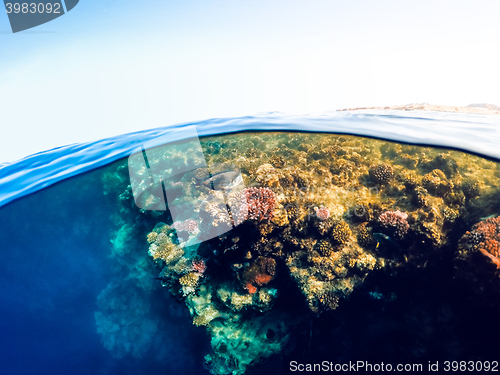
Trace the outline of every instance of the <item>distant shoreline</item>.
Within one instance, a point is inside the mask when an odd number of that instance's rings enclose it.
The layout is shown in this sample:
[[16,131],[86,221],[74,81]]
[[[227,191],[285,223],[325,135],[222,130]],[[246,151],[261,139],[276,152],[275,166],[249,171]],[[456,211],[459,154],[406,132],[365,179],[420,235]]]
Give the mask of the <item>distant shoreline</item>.
[[337,111],[345,111],[368,110],[404,110],[408,111],[415,110],[434,111],[447,112],[470,113],[477,114],[500,115],[500,107],[494,105],[484,104],[478,104],[477,106],[473,104],[465,107],[456,106],[436,105],[425,103],[412,103],[405,105],[400,105],[376,107],[366,107],[350,108],[340,109]]

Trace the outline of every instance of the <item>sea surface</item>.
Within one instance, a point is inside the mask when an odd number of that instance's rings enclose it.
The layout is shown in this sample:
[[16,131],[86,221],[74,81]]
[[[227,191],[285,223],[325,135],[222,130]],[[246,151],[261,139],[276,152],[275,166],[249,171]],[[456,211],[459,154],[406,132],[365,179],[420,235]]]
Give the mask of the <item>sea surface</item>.
[[[292,116],[276,113],[237,118],[219,119],[170,126],[123,135],[90,143],[69,145],[29,156],[21,160],[0,165],[0,245],[2,256],[0,263],[0,361],[2,374],[208,374],[203,358],[210,350],[210,337],[201,327],[195,327],[184,304],[166,292],[158,283],[148,288],[138,284],[151,281],[158,273],[142,274],[150,270],[134,252],[116,254],[126,248],[126,239],[120,239],[115,201],[109,195],[115,185],[126,186],[129,182],[108,177],[110,168],[119,168],[124,159],[134,153],[171,142],[239,132],[302,132],[356,135],[406,144],[465,151],[495,162],[500,161],[500,117],[494,116],[416,111],[358,111],[302,116]],[[289,353],[272,358],[265,368],[287,373],[281,362],[293,359]],[[377,305],[373,312],[359,312],[360,319],[384,319],[383,307]],[[342,311],[327,321],[317,321],[319,331],[324,323],[329,327],[342,317]],[[314,343],[294,345],[301,350],[299,358],[309,358],[303,352],[316,347]],[[121,301],[118,296],[121,288],[134,289],[134,294]],[[113,326],[117,309],[130,320]],[[352,347],[365,341],[336,337],[337,344],[345,339]],[[367,360],[376,361],[377,355],[361,350]],[[325,359],[333,361],[350,357],[343,353]],[[318,352],[327,353],[324,344],[317,344]],[[363,301],[354,296],[352,302],[363,307]],[[474,333],[466,330],[465,337],[475,338]],[[470,359],[478,359],[477,353],[472,349]],[[487,309],[470,315],[489,314]],[[310,358],[319,361],[321,356],[312,354]],[[482,360],[493,360],[487,352]],[[422,362],[433,357],[422,354]],[[148,246],[145,240],[143,252],[147,255]],[[313,323],[311,319],[310,333],[313,338]],[[424,284],[424,290],[433,288]]]

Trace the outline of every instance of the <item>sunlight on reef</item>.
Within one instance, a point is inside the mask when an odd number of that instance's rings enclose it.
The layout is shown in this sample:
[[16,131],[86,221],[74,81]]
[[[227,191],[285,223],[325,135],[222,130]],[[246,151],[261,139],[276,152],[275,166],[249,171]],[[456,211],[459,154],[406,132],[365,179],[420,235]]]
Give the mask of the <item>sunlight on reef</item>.
[[[391,275],[422,270],[448,259],[458,281],[491,302],[498,299],[500,258],[500,219],[492,219],[500,214],[499,163],[461,152],[342,135],[290,133],[244,133],[200,139],[207,166],[219,166],[221,174],[228,165],[239,167],[244,186],[226,193],[195,181],[207,181],[206,170],[202,168],[181,175],[174,181],[175,170],[197,165],[196,160],[204,157],[188,147],[159,147],[148,154],[151,167],[165,161],[169,167],[161,178],[177,193],[169,202],[169,209],[178,212],[182,220],[173,221],[168,211],[137,209],[128,179],[126,161],[115,163],[103,180],[105,193],[118,204],[112,219],[117,228],[113,236],[113,256],[121,266],[120,278],[129,280],[133,286],[128,297],[122,285],[112,284],[99,297],[96,317],[105,347],[120,355],[140,356],[168,337],[157,330],[161,323],[157,317],[150,317],[150,306],[140,306],[160,283],[188,309],[194,325],[204,327],[210,335],[212,352],[205,356],[205,364],[213,374],[244,374],[247,368],[294,345],[290,338],[295,328],[308,323],[311,317],[329,313],[348,301],[353,291],[369,282],[371,275]],[[370,297],[392,300],[398,296],[382,296],[373,282]],[[154,196],[144,195],[145,204],[155,205]],[[183,212],[196,212],[196,217],[183,216]],[[123,306],[132,302],[132,311]]]

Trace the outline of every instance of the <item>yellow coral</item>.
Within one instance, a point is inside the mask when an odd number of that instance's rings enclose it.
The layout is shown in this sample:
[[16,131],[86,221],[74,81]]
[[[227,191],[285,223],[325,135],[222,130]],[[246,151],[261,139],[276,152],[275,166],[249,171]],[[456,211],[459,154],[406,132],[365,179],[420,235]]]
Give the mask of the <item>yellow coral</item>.
[[174,245],[170,240],[166,240],[161,242],[161,243],[157,245],[156,242],[150,246],[149,253],[155,260],[159,259],[165,261],[165,263],[169,264],[177,262],[184,254],[184,252],[181,247]]
[[200,314],[193,317],[193,324],[197,326],[207,326],[211,321],[220,316],[220,314],[218,310],[213,306],[208,306],[207,308],[201,311],[200,310]]
[[184,295],[191,294],[189,293],[194,293],[198,284],[201,274],[196,272],[190,272],[183,276],[179,279],[180,284],[181,284]]
[[339,266],[335,268],[335,272],[339,278],[343,278],[347,275],[348,269],[343,266]]
[[423,185],[429,192],[438,196],[443,196],[449,193],[455,185],[450,181],[448,181],[444,173],[439,169],[434,169],[433,171],[425,175],[422,180]]
[[376,259],[371,255],[366,253],[362,253],[356,260],[356,266],[360,271],[373,270],[375,266],[376,262]]
[[266,187],[279,187],[279,178],[274,167],[270,164],[266,163],[258,167],[255,173],[256,175],[256,181],[260,184]]
[[150,232],[147,236],[147,239],[148,243],[152,243],[156,241],[158,234],[159,233],[157,233],[153,231],[154,232]]
[[345,244],[350,240],[352,233],[348,224],[344,221],[340,221],[334,225],[332,229],[332,238],[336,243],[341,244]]
[[211,290],[204,285],[201,285],[199,288],[198,295],[194,294],[190,294],[186,296],[186,304],[190,311],[191,315],[193,319],[193,324],[200,326],[204,326],[208,325],[211,321],[219,317],[224,316],[216,307],[212,301],[212,294]]
[[282,204],[278,204],[275,209],[274,212],[271,222],[277,226],[281,227],[285,226],[289,224],[289,221],[287,213],[285,209]]
[[276,290],[267,288],[260,288],[258,292],[253,294],[247,293],[242,294],[236,291],[232,290],[233,286],[228,284],[227,284],[217,290],[217,295],[222,302],[229,308],[234,311],[240,311],[245,308],[250,308],[257,309],[260,311],[266,311],[271,308],[271,304],[274,299]]
[[167,264],[172,264],[177,262],[184,254],[182,248],[172,243],[172,235],[173,231],[169,225],[163,225],[158,232],[158,230],[153,231],[148,234],[147,238],[150,243],[149,254],[156,260],[163,260]]

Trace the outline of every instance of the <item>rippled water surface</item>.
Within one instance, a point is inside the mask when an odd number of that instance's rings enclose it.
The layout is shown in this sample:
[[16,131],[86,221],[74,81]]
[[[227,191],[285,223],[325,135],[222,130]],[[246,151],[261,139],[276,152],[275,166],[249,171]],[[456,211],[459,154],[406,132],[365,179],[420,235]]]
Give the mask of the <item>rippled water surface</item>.
[[90,143],[65,146],[27,157],[19,161],[0,166],[0,205],[49,185],[62,179],[103,165],[129,155],[132,150],[149,140],[153,145],[158,138],[160,143],[166,140],[175,141],[186,137],[185,127],[194,125],[199,136],[204,136],[242,131],[261,131],[284,130],[326,132],[353,134],[404,142],[457,148],[495,158],[500,160],[500,119],[496,116],[417,111],[358,111],[354,112],[339,112],[306,117],[282,115],[278,113],[238,118],[208,120],[196,123],[175,125],[123,135]]

